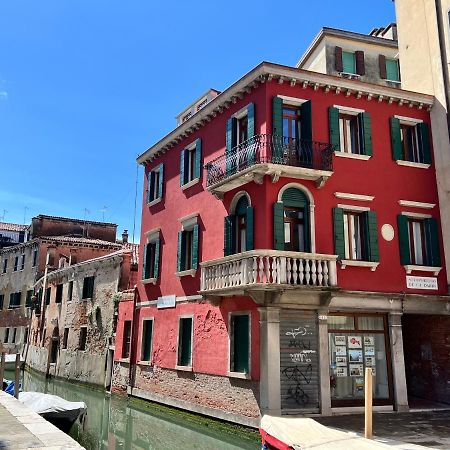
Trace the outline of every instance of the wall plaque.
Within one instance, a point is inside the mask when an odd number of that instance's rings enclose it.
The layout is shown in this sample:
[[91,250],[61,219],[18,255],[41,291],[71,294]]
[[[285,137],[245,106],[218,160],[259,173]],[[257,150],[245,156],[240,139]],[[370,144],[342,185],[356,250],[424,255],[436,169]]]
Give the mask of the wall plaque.
[[432,290],[438,290],[438,285],[436,277],[424,277],[410,276],[406,276],[407,288],[409,289]]
[[168,296],[164,296],[158,297],[157,302],[157,307],[158,309],[165,308],[175,307],[176,301],[176,296],[174,295],[166,295]]

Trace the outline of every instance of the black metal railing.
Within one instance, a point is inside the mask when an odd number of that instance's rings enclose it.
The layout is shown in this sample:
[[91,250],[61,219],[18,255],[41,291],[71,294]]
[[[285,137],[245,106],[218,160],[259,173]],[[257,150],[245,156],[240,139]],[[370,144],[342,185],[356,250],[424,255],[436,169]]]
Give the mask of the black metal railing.
[[332,158],[333,148],[332,144],[300,139],[287,138],[277,135],[259,134],[245,141],[224,154],[211,161],[205,165],[207,172],[207,187],[212,186],[256,164],[263,164],[267,163],[307,168],[317,170],[332,171]]

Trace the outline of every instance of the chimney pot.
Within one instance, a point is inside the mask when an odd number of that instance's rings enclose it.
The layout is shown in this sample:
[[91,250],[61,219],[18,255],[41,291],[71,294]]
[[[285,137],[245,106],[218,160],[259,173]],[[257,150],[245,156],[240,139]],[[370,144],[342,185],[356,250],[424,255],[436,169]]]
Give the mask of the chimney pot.
[[128,242],[128,230],[125,229],[122,234],[122,240],[123,244],[127,244]]

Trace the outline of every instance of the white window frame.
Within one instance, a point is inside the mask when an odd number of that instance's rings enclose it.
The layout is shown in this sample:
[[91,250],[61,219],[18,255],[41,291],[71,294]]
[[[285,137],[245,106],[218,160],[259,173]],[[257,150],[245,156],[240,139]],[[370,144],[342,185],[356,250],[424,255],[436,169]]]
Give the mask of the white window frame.
[[[251,330],[252,326],[252,318],[251,311],[246,310],[244,311],[230,311],[228,314],[228,345],[227,376],[233,378],[247,379],[251,379],[251,375],[252,369],[251,359],[252,335]],[[249,318],[249,331],[248,329],[249,337],[248,362],[248,373],[246,373],[231,371],[231,363],[232,359],[231,357],[232,351],[233,337],[231,333],[231,322],[232,316],[241,316],[246,314]]]
[[[159,228],[155,228],[145,233],[146,239],[146,243],[148,244],[152,244],[156,242],[156,241],[160,239],[161,229]],[[156,278],[149,278],[147,279],[143,279],[141,280],[143,284],[156,284],[157,280]]]
[[[183,217],[177,220],[181,223],[181,231],[192,231],[194,227],[198,222],[199,213],[195,212]],[[190,269],[179,272],[176,272],[176,276],[181,277],[185,276],[189,276],[195,277],[197,269]]]
[[[147,201],[147,206],[152,206],[162,201],[162,194],[159,190],[159,179],[158,177],[158,182],[156,182],[156,176],[154,181],[156,189],[154,189],[154,192],[158,191],[158,197],[156,197],[148,202]],[[161,162],[160,164],[151,170],[150,172],[159,173],[159,178],[161,175],[161,168],[163,164]],[[148,194],[150,191],[150,185],[147,186]],[[147,175],[147,183],[149,177]],[[147,194],[147,198],[148,200],[148,196]]]
[[[183,151],[186,151],[185,156],[185,158],[187,154],[191,155],[194,159],[194,165],[195,163],[197,139],[183,149]],[[193,172],[191,179],[180,187],[183,190],[187,189],[196,184],[200,181],[200,177],[194,177],[194,173]],[[190,170],[191,165],[189,163],[188,166]]]
[[[194,341],[193,343],[194,337],[194,314],[183,314],[178,317],[178,328],[177,343],[176,358],[176,362],[175,369],[181,371],[193,372],[193,355]],[[191,331],[191,342],[190,366],[185,366],[179,365],[179,356],[180,334],[180,327],[181,319],[186,319],[190,318],[192,322]]]
[[[141,345],[140,358],[138,362],[139,365],[152,365],[153,347],[154,324],[154,317],[144,317],[141,322],[142,322],[141,331]],[[150,354],[150,359],[148,360],[144,360],[143,358],[144,346],[144,340],[143,342],[144,334],[144,322],[148,322],[149,321],[153,322],[152,323],[151,339]]]

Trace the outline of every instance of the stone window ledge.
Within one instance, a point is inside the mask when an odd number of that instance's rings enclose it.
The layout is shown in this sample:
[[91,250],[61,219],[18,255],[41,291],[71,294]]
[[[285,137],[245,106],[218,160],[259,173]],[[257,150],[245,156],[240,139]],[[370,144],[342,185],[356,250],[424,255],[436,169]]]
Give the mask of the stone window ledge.
[[155,278],[150,278],[148,279],[142,279],[142,283],[145,284],[153,284],[155,285],[157,281],[157,279]]
[[147,203],[147,206],[150,207],[159,203],[162,201],[162,197],[159,197]]
[[411,274],[414,271],[427,272],[431,272],[434,276],[438,276],[440,272],[442,269],[442,267],[423,266],[417,265],[404,265],[407,274]]
[[401,166],[404,166],[416,168],[427,169],[431,166],[430,164],[420,163],[409,161],[400,160],[396,160],[396,163]]
[[191,275],[189,276],[195,277],[196,273],[196,269],[192,269],[183,271],[179,272],[176,272],[176,276],[180,278],[180,277],[187,276]]
[[193,186],[199,182],[200,180],[200,178],[194,178],[194,179],[187,183],[182,186],[181,187],[182,190],[185,190]]
[[193,370],[192,366],[182,366],[176,365],[175,368],[175,370],[179,371],[192,372],[193,372]]
[[372,157],[370,155],[358,154],[351,153],[339,151],[335,151],[334,153],[336,157],[341,157],[353,159],[364,160],[368,160]]
[[342,260],[341,263],[341,269],[346,269],[347,266],[354,267],[365,267],[370,268],[371,271],[375,271],[377,268],[379,264],[379,262],[362,261],[356,260]]
[[130,359],[128,358],[120,358],[119,361],[121,363],[125,363],[130,364]]
[[153,366],[153,363],[150,361],[144,360],[140,360],[142,361],[138,361],[137,364],[141,366]]
[[227,372],[227,377],[241,379],[251,380],[251,378],[250,374],[246,373],[236,372],[230,372],[231,371]]

